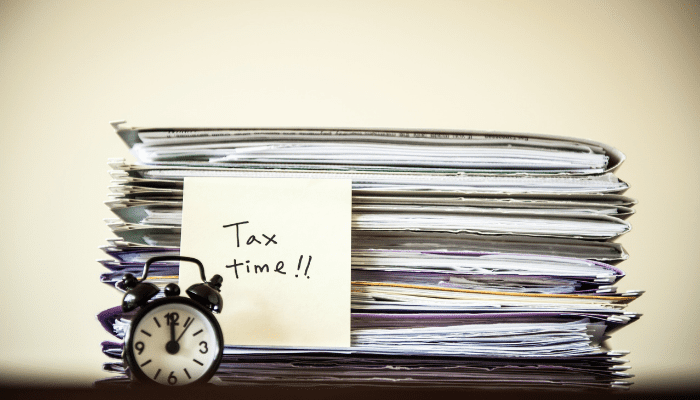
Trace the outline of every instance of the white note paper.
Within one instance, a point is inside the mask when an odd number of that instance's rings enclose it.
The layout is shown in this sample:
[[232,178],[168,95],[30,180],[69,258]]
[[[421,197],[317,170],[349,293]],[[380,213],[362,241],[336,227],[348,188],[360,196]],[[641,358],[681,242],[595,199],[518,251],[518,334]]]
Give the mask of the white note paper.
[[[247,178],[185,178],[184,191],[181,255],[196,258],[203,262],[208,280],[216,273],[224,278],[221,293],[224,301],[222,313],[217,316],[223,331],[225,343],[235,345],[325,346],[342,347],[350,345],[350,256],[351,180]],[[202,282],[195,264],[182,263],[180,269],[180,283],[183,293],[190,284]]]

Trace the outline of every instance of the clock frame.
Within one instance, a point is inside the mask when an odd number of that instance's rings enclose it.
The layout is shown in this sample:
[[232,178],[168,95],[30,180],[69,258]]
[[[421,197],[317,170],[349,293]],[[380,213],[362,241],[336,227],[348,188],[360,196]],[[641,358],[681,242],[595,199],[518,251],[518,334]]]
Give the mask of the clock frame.
[[[180,304],[191,307],[196,310],[206,319],[213,328],[214,338],[218,344],[218,352],[206,371],[197,379],[186,383],[186,385],[207,383],[213,376],[216,372],[222,360],[224,347],[223,336],[220,326],[211,311],[189,298],[176,296],[170,296],[155,300],[142,307],[132,321],[126,339],[125,337],[124,357],[128,365],[133,379],[142,383],[152,383],[163,384],[156,381],[144,372],[138,363],[134,351],[134,340],[136,331],[139,327],[140,323],[144,317],[157,308],[166,307],[170,304]],[[169,356],[164,345],[162,352],[163,356]]]

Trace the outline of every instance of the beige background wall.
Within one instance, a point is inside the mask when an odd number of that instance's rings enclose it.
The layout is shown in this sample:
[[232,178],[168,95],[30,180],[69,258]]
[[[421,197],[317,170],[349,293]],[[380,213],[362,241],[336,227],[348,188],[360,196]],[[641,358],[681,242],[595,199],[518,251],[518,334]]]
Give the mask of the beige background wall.
[[100,250],[110,233],[101,220],[112,216],[104,204],[109,183],[107,157],[131,157],[108,125],[109,120],[126,119],[134,126],[321,126],[472,129],[518,131],[579,136],[610,143],[625,152],[629,159],[617,173],[633,187],[627,194],[639,199],[632,232],[620,238],[632,257],[621,266],[630,275],[621,282],[621,289],[647,289],[647,293],[629,308],[646,314],[640,321],[614,335],[614,348],[629,349],[638,389],[686,383],[700,376],[699,316],[700,248],[698,240],[700,113],[700,7],[697,2],[601,1],[444,1],[194,2],[4,1],[0,3],[0,169],[2,188],[0,215],[0,382],[89,384],[102,375],[99,342],[110,338],[95,321],[94,314],[121,301],[117,292],[98,282]]

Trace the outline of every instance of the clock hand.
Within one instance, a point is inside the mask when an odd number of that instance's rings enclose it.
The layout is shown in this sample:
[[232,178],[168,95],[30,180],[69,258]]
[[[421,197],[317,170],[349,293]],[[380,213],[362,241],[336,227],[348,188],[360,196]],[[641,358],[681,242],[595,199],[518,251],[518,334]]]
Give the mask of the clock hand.
[[175,324],[173,320],[170,321],[171,341],[176,341],[175,338]]
[[176,340],[175,339],[175,321],[171,319],[170,322],[170,326],[171,340],[166,343],[166,351],[170,354],[175,354],[179,351],[180,347]]
[[184,324],[184,328],[185,327],[181,333],[178,337],[176,341],[179,342],[179,341],[182,337],[193,321],[194,320],[189,317],[188,317]]

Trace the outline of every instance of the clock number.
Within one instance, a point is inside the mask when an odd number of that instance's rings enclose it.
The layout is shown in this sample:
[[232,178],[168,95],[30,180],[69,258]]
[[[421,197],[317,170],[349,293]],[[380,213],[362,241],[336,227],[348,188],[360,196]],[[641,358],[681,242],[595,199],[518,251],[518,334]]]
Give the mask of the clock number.
[[176,322],[179,320],[179,314],[176,312],[166,313],[165,316],[166,322],[168,326],[173,325],[180,325]]
[[207,343],[206,341],[201,341],[199,344],[199,345],[204,347],[205,348],[198,350],[201,352],[199,353],[206,354],[208,352],[208,348]]
[[134,346],[137,351],[138,351],[138,355],[141,355],[145,347],[144,343],[139,341]]
[[171,385],[175,385],[177,382],[177,378],[174,374],[174,371],[171,371],[170,375],[168,377],[168,383]]

